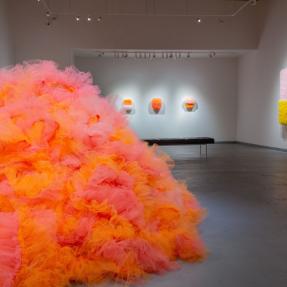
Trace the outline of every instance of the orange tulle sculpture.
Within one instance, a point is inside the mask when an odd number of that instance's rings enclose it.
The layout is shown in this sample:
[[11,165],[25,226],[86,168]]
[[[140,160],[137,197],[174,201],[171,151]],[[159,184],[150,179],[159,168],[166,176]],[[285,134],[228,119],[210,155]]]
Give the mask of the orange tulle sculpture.
[[89,74],[80,72],[71,67],[60,71],[52,61],[25,63],[12,68],[0,70],[0,286],[51,287],[69,286],[79,282],[86,284],[96,283],[106,279],[133,282],[149,273],[161,273],[178,268],[177,259],[192,261],[200,260],[206,252],[197,232],[197,226],[204,213],[194,196],[187,190],[184,184],[176,181],[171,174],[167,158],[138,139],[128,126],[124,116],[118,112],[101,96],[98,88],[92,85],[92,80]]

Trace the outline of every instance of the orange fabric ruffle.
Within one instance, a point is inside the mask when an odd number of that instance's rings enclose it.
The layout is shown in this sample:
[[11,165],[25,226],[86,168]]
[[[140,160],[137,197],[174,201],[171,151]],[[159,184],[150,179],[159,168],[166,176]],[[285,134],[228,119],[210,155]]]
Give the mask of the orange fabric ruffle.
[[44,61],[30,64],[17,65],[13,68],[0,70],[0,276],[0,286],[39,287],[55,287],[66,286],[74,282],[90,284],[106,279],[133,281],[149,273],[160,273],[178,268],[177,259],[192,261],[200,260],[205,255],[205,249],[198,235],[197,228],[204,214],[196,199],[187,189],[185,185],[176,181],[170,172],[169,159],[139,140],[129,128],[123,115],[115,110],[100,94],[99,88],[92,85],[91,76],[71,68],[59,70],[53,62]]

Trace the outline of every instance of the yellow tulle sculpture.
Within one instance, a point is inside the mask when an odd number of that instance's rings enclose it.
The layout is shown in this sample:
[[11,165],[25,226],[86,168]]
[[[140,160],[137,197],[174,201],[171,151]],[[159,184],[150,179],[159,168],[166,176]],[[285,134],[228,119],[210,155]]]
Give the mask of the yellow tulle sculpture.
[[280,101],[279,99],[279,123],[282,125],[287,125],[287,100],[285,100],[281,99]]
[[192,262],[202,259],[206,251],[197,233],[197,227],[204,213],[194,196],[187,190],[185,185],[175,180],[170,171],[167,157],[159,154],[154,148],[150,148],[136,137],[129,127],[123,115],[115,110],[100,94],[99,89],[93,85],[90,75],[70,68],[60,71],[53,62],[45,61],[18,65],[12,68],[0,70],[0,286],[43,287],[54,287],[69,286],[74,283],[93,284],[105,279],[133,282],[149,273],[161,273],[178,268],[178,258]]

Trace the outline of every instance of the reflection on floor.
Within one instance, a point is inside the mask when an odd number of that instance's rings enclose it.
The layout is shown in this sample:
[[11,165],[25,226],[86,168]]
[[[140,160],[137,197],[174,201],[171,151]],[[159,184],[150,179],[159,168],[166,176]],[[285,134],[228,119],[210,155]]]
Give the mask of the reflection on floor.
[[[168,146],[160,148],[169,154],[175,161],[174,175],[179,179],[185,180],[189,187],[208,211],[208,216],[201,226],[201,233],[210,251],[209,257],[203,263],[193,264],[183,264],[181,270],[160,276],[153,276],[137,286],[159,287],[287,287],[287,152],[283,152],[235,144],[216,144],[209,147],[209,156],[207,160],[199,158],[199,146]],[[96,286],[120,286],[120,284],[106,283]]]

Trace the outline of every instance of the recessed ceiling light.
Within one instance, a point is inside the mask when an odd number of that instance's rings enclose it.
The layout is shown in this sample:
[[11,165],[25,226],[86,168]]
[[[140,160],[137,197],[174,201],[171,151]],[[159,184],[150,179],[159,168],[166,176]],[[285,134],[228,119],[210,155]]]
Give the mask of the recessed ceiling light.
[[196,19],[197,24],[198,23],[202,23],[202,17],[201,19],[200,17]]
[[47,17],[50,17],[51,15],[49,11],[47,11],[46,14]]
[[78,16],[76,16],[75,19],[78,23],[80,21],[80,17]]
[[101,22],[102,21],[102,17],[100,16],[98,17],[97,18],[97,22]]
[[87,19],[88,22],[91,22],[92,21],[92,17],[88,16]]

